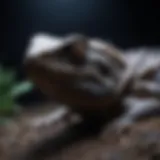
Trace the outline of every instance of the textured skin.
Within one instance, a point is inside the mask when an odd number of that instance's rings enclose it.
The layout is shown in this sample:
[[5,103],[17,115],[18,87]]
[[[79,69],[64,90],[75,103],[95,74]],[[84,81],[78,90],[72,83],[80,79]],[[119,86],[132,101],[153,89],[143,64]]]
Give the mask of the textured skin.
[[[63,54],[64,52],[61,50],[65,47],[58,48],[58,54],[54,47],[46,52],[40,51],[36,54],[27,53],[29,55],[25,60],[25,65],[29,76],[42,91],[52,98],[71,107],[77,107],[83,110],[94,110],[92,111],[101,110],[107,110],[107,106],[112,106],[112,104],[115,104],[115,89],[118,81],[118,77],[114,77],[119,75],[125,67],[125,63],[122,58],[118,50],[111,45],[103,44],[97,40],[89,40],[89,45],[91,50],[95,50],[96,52],[90,51],[92,52],[87,52],[86,64],[77,67],[69,62],[63,60],[63,55],[68,55],[67,53]],[[99,63],[103,65],[104,70],[109,70],[110,73],[101,73],[101,68],[99,69]],[[86,88],[83,81],[87,83],[93,83],[92,87]],[[96,54],[102,52],[104,54]],[[95,91],[97,87],[99,90]],[[73,44],[69,42],[69,45]],[[114,65],[111,64],[118,64]],[[99,94],[96,93],[99,92]]]
[[126,95],[126,97],[124,97],[123,103],[125,108],[125,112],[120,117],[115,120],[113,124],[110,124],[111,128],[122,128],[131,124],[138,120],[145,119],[152,117],[158,117],[160,114],[160,81],[159,77],[160,67],[159,69],[160,63],[160,50],[156,49],[144,49],[142,48],[140,49],[128,51],[126,53],[126,59],[128,63],[128,64],[132,65],[134,62],[136,57],[138,57],[140,53],[145,53],[145,57],[144,58],[143,63],[139,64],[142,66],[134,73],[134,76],[132,84],[130,87],[130,94]]
[[[140,49],[127,51],[125,56],[128,67],[135,63],[139,54],[140,53],[145,52],[145,58],[141,63],[138,70],[134,70],[134,75],[132,78],[132,83],[130,83],[128,95],[126,94],[120,102],[123,102],[126,108],[125,112],[119,117],[114,119],[115,121],[105,128],[100,136],[93,137],[89,139],[82,139],[81,141],[77,141],[64,147],[64,148],[52,156],[46,157],[46,160],[106,160],[160,160],[160,122],[159,113],[160,109],[159,100],[158,96],[155,96],[154,87],[148,87],[148,82],[159,84],[159,69],[155,66],[158,66],[160,61],[160,55],[158,55],[159,51],[152,49],[145,49]],[[87,109],[91,117],[91,111],[93,111],[94,103],[92,103],[91,108]],[[118,112],[117,108],[120,108],[120,103],[117,103],[117,107],[113,108],[111,106],[112,112],[114,109]],[[101,112],[99,106],[98,110],[99,112],[95,111],[97,117],[96,122],[100,119],[97,114]],[[79,111],[83,113],[83,106],[80,106]],[[155,119],[155,113],[158,113],[158,117],[159,118]],[[99,122],[93,124],[95,125],[99,125]],[[156,89],[156,95],[159,94]],[[141,92],[145,87],[145,91]],[[45,159],[45,156],[40,159]],[[110,116],[108,114],[106,117]],[[88,116],[86,113],[85,111],[86,116]]]

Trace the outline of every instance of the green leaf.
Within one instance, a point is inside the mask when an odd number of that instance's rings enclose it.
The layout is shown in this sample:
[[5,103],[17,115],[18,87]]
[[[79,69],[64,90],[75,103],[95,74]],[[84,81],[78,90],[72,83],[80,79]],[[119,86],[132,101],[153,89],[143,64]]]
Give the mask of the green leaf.
[[0,115],[3,116],[8,116],[13,114],[14,112],[14,108],[15,104],[14,99],[10,96],[12,95],[6,94],[8,95],[1,95],[0,98]]
[[3,118],[9,117],[19,113],[21,112],[21,108],[19,107],[17,107],[15,100],[16,97],[29,91],[32,89],[33,85],[29,82],[17,83],[16,85],[16,73],[12,70],[10,70],[3,68],[0,65],[0,123],[2,122],[3,124]]
[[11,91],[12,87],[13,86],[15,82],[15,78],[16,76],[15,72],[12,72],[14,71],[3,69],[1,66],[0,71],[0,95],[9,93]]
[[25,81],[27,82],[22,82],[16,85],[12,88],[11,95],[15,98],[32,90],[33,88],[33,84],[31,82]]

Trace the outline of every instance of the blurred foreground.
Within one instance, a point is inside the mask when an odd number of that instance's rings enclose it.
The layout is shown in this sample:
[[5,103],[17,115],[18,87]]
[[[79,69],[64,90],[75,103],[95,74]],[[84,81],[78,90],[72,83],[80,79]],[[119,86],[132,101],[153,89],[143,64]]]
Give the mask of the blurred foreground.
[[[39,41],[42,45],[29,50],[25,60],[28,76],[44,93],[55,102],[48,104],[38,104],[39,107],[23,110],[16,116],[10,118],[7,122],[0,126],[0,159],[5,160],[98,160],[135,160],[156,160],[160,159],[160,75],[160,50],[155,48],[147,48],[133,49],[123,52],[111,45],[98,40],[86,40],[83,36],[79,42],[79,37],[68,39],[64,41],[56,39],[53,44],[52,38],[42,37],[52,41]],[[89,41],[89,47],[84,43]],[[66,44],[70,47],[66,50]]]

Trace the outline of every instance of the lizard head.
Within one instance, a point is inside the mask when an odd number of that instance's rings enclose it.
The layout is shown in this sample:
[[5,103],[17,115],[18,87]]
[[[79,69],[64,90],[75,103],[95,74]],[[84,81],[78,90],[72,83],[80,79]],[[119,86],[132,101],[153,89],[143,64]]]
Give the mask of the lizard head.
[[[42,92],[62,103],[66,104],[70,106],[90,106],[89,109],[96,109],[101,108],[98,106],[103,106],[102,108],[111,103],[115,100],[114,94],[118,80],[118,74],[125,68],[125,64],[119,52],[115,52],[115,48],[113,52],[113,46],[111,47],[107,46],[96,40],[94,42],[90,39],[83,36],[69,36],[65,38],[57,38],[50,36],[41,36],[32,38],[29,48],[36,48],[35,45],[41,49],[29,49],[26,54],[25,61],[25,66],[26,66],[29,78],[35,82]],[[75,64],[76,59],[86,60],[80,65]],[[71,62],[71,57],[74,59]],[[60,64],[56,66],[57,62]]]

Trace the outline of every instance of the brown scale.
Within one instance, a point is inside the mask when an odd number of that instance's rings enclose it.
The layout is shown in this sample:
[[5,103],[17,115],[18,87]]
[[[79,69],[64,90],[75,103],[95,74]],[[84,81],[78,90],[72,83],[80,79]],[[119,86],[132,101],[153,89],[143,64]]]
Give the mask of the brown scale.
[[[64,39],[59,47],[49,49],[44,52],[39,52],[34,58],[34,54],[27,53],[25,60],[25,66],[29,77],[41,90],[44,93],[52,99],[58,102],[66,105],[74,111],[79,113],[83,117],[84,123],[79,125],[80,130],[87,130],[93,133],[99,131],[104,124],[105,123],[111,121],[115,117],[119,116],[123,111],[124,108],[121,105],[124,97],[129,91],[131,80],[134,73],[137,67],[127,67],[123,57],[120,50],[112,45],[96,39],[90,39],[84,36],[70,36]],[[138,59],[136,63],[140,63]]]
[[[98,54],[104,57],[100,58],[107,62],[102,64],[100,60],[94,60],[86,58],[86,54],[87,42],[88,40],[85,41],[86,37],[81,39],[76,37],[73,41],[68,44],[66,42],[63,47],[57,49],[57,51],[53,50],[45,52],[41,55],[34,58],[30,57],[25,59],[25,66],[27,70],[29,76],[41,90],[52,98],[71,107],[71,106],[78,109],[86,111],[96,110],[104,110],[114,102],[115,102],[115,84],[112,88],[108,83],[112,81],[117,83],[118,78],[112,75],[116,75],[112,72],[114,70],[114,66],[112,64],[118,61],[120,65],[117,68],[121,65],[121,69],[123,70],[125,65],[122,58],[121,60],[119,55],[117,59],[115,55],[120,53],[112,54],[113,50],[113,46],[111,47],[107,46],[104,54]],[[100,90],[105,90],[101,96],[93,94],[91,90],[92,88],[88,89],[76,88],[75,86],[76,82],[80,82],[81,81],[88,81],[93,82],[95,86],[99,86]],[[106,76],[109,76],[109,80],[108,82]],[[95,52],[102,52],[98,49],[99,50]],[[107,59],[113,59],[110,61]]]
[[139,79],[135,84],[133,87],[133,91],[135,95],[136,94],[143,97],[155,97],[160,98],[160,64],[147,69],[140,75],[138,79]]
[[[116,122],[118,121],[118,125],[124,125],[132,122],[140,117],[143,117],[149,113],[151,115],[155,111],[159,110],[159,104],[157,101],[151,105],[146,103],[144,98],[151,98],[151,93],[154,98],[155,96],[147,87],[147,93],[144,89],[148,84],[144,82],[144,78],[155,73],[155,68],[153,69],[147,68],[144,72],[139,75],[138,74],[145,56],[145,52],[139,55],[133,65],[126,65],[120,51],[113,46],[107,43],[105,43],[99,40],[90,40],[82,36],[75,36],[72,41],[66,42],[60,47],[57,50],[53,49],[35,57],[31,57],[30,59],[26,59],[26,66],[29,76],[40,88],[47,95],[61,103],[67,104],[72,110],[81,114],[85,120],[89,122],[86,126],[86,128],[90,127],[99,126],[109,120],[109,121],[123,113]],[[127,107],[124,103],[125,101],[130,95],[138,100],[135,107],[130,104]],[[89,82],[94,82],[90,88],[84,88],[78,84],[83,84],[88,81]],[[100,91],[105,91],[96,95],[94,90],[95,84],[100,88]],[[110,87],[108,79],[110,79],[117,84]],[[100,57],[97,58],[89,57],[93,55]],[[138,83],[139,87],[135,87]],[[92,43],[92,45],[87,45]]]
[[[85,91],[79,90],[75,91],[72,85],[75,81],[80,80],[85,80],[87,76],[92,77],[92,79],[97,78],[100,83],[103,83],[103,79],[110,76],[110,74],[101,74],[99,70],[97,74],[98,67],[95,68],[91,65],[93,68],[88,70],[84,67],[83,72],[80,72],[82,68],[76,66],[84,66],[85,63],[73,64],[68,63],[76,61],[68,61],[65,53],[67,53],[62,51],[58,54],[63,53],[61,58],[60,54],[58,59],[61,63],[57,64],[57,57],[50,58],[47,51],[44,57],[37,57],[34,59],[28,59],[26,63],[29,75],[34,82],[44,91],[49,95],[62,103],[68,104],[68,106],[82,114],[93,122],[92,113],[94,118],[96,117],[97,124],[94,120],[94,125],[99,125],[100,116],[104,110],[108,112],[104,112],[105,117],[109,117],[110,112],[106,109],[110,108],[113,112],[119,112],[120,105],[114,106],[119,102],[118,100],[122,97],[123,99],[119,101],[121,102],[127,98],[127,94],[132,95],[134,99],[135,97],[140,100],[137,102],[136,107],[130,103],[131,107],[126,105],[126,111],[118,120],[118,124],[121,125],[130,123],[131,129],[127,127],[123,130],[122,135],[117,136],[114,132],[106,137],[106,131],[104,137],[110,142],[109,144],[113,144],[116,146],[108,146],[108,144],[104,142],[104,139],[99,140],[95,139],[90,141],[84,141],[76,143],[75,146],[71,145],[68,145],[67,149],[62,151],[62,157],[60,154],[55,157],[53,155],[53,159],[86,159],[90,160],[97,159],[133,159],[142,159],[146,160],[148,159],[155,160],[157,157],[159,160],[159,154],[157,151],[157,147],[155,144],[157,143],[159,148],[159,142],[158,140],[159,136],[159,123],[154,122],[158,125],[155,130],[154,126],[149,126],[148,122],[140,124],[131,125],[137,119],[141,118],[145,114],[151,113],[151,111],[154,111],[159,108],[159,103],[156,102],[151,104],[150,101],[148,104],[139,102],[145,102],[150,95],[146,94],[144,97],[140,93],[140,87],[135,87],[137,83],[141,84],[142,81],[151,80],[154,74],[149,74],[153,72],[149,68],[142,74],[137,76],[136,72],[140,66],[137,64],[142,64],[143,54],[138,58],[136,63],[132,66],[127,67],[122,71],[125,71],[121,77],[119,77],[119,81],[115,93],[109,98],[107,94],[104,99],[98,96],[94,96],[90,93]],[[116,60],[112,57],[113,53],[109,54],[106,54],[106,64],[110,65],[107,60],[110,59],[109,62],[113,62],[117,64]],[[54,61],[55,66],[49,68],[50,59],[51,60],[52,65]],[[71,72],[68,72],[65,65],[69,67]],[[83,59],[84,55],[81,57],[79,53],[78,56]],[[140,110],[135,111],[139,106]],[[74,49],[73,49],[67,47],[67,50]],[[115,73],[111,73],[112,77]],[[112,102],[116,99],[116,103]],[[109,104],[109,99],[111,99],[111,101]],[[117,80],[117,77],[113,79]],[[138,88],[136,92],[135,88]],[[101,120],[104,121],[103,117]],[[105,52],[100,52],[101,54]]]
[[[139,68],[137,74],[135,71],[134,76],[132,81],[132,85],[131,85],[129,94],[124,97],[123,102],[125,110],[124,113],[111,124],[111,128],[123,128],[124,126],[128,126],[137,121],[141,120],[145,120],[151,117],[159,117],[160,113],[160,81],[159,77],[160,67],[160,56],[155,56],[155,58],[153,55],[154,52],[151,50],[145,50],[144,55],[144,61],[140,64],[144,67],[142,71],[142,67],[137,67]],[[153,63],[154,57],[157,63],[159,58],[159,63],[148,66],[151,63],[150,58],[153,58],[152,61]],[[137,54],[142,53],[143,49],[138,52],[135,50],[133,50],[133,56],[132,58]],[[132,59],[128,59],[128,61],[131,61]]]

